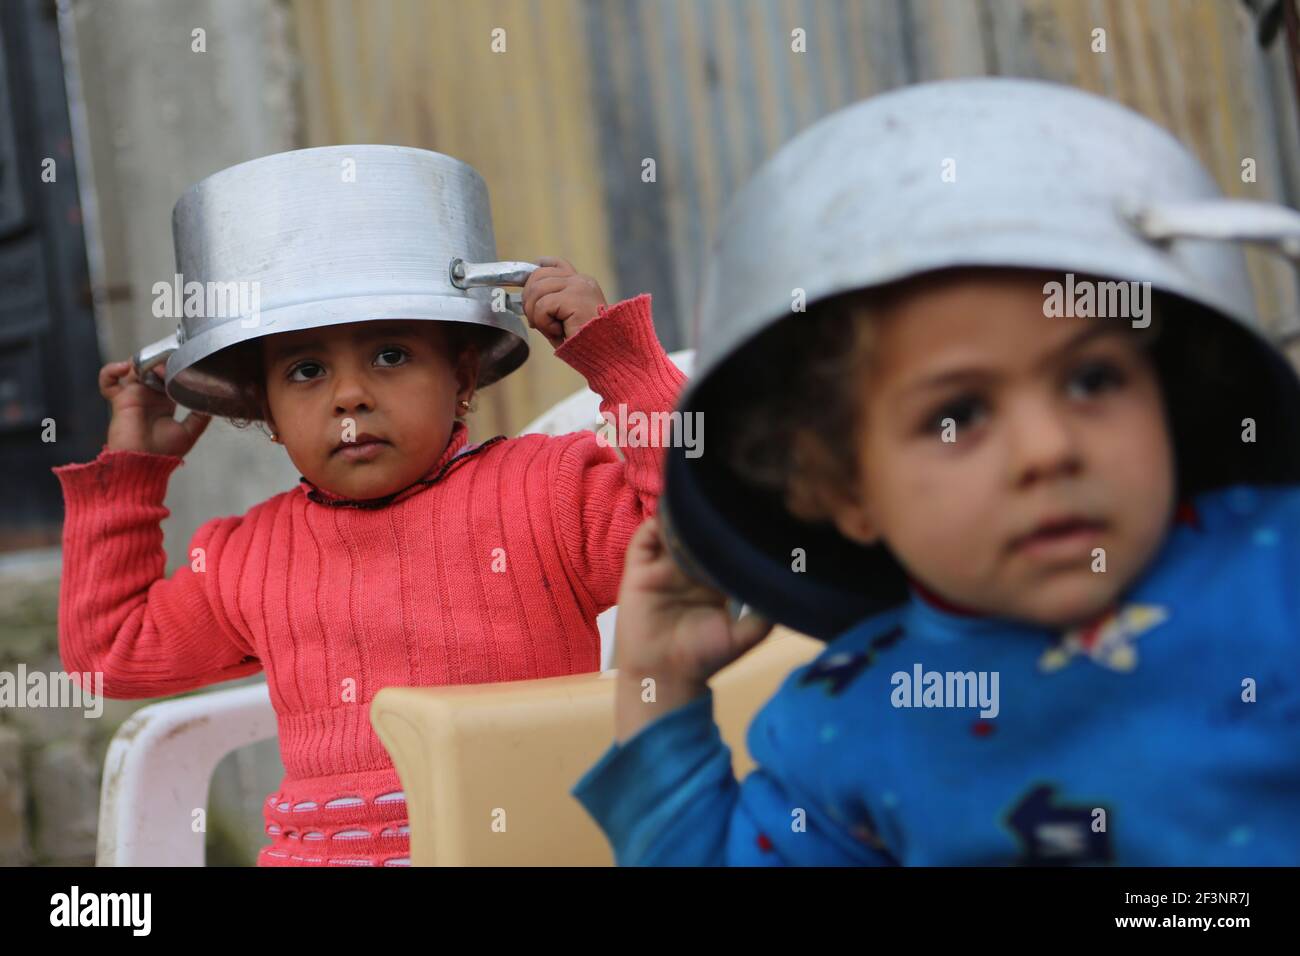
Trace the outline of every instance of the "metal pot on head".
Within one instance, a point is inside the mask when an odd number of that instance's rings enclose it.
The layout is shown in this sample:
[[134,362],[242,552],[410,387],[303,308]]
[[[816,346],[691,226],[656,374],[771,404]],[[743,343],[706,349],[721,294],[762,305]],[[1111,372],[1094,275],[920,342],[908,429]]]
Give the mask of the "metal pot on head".
[[[483,327],[479,387],[498,381],[525,362],[529,348],[518,295],[494,295],[489,287],[522,286],[536,264],[497,261],[487,186],[475,169],[449,156],[427,150],[385,145],[351,145],[306,149],[265,156],[215,173],[186,190],[172,210],[177,276],[154,286],[154,313],[177,321],[176,332],[137,351],[132,360],[139,377],[183,406],[213,415],[255,420],[262,416],[244,346],[264,336],[338,324],[387,319],[460,322]],[[166,375],[161,381],[149,370],[165,360]]]
[[[1300,481],[1300,383],[1275,342],[1270,344],[1258,318],[1240,243],[1258,244],[1300,264],[1300,212],[1282,206],[1224,197],[1214,179],[1183,144],[1150,120],[1108,99],[1066,86],[1023,79],[979,78],[912,85],[857,103],[820,120],[781,148],[737,195],[724,219],[705,272],[694,324],[696,368],[677,405],[682,415],[724,415],[734,401],[727,378],[757,337],[778,323],[800,321],[791,299],[801,291],[809,308],[822,299],[953,267],[1010,267],[1075,272],[1139,283],[1205,314],[1217,336],[1234,344],[1241,379],[1257,389],[1251,413],[1276,415],[1269,449],[1246,448],[1238,480]],[[797,631],[826,639],[903,601],[907,586],[900,566],[881,547],[863,548],[827,526],[800,522],[777,500],[737,481],[716,454],[691,456],[675,441],[668,448],[660,520],[670,551],[694,576]],[[806,571],[791,572],[794,549],[810,555]]]

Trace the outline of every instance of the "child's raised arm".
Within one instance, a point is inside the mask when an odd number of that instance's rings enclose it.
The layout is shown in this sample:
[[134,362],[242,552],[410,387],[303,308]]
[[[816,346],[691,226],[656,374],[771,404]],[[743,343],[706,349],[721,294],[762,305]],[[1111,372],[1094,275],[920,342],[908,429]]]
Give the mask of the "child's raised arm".
[[524,290],[524,304],[530,323],[558,345],[556,355],[584,376],[590,387],[602,397],[600,408],[608,421],[646,421],[646,428],[616,437],[625,460],[593,432],[576,433],[556,440],[567,442],[553,464],[533,478],[549,483],[546,490],[556,530],[581,585],[590,594],[596,613],[614,604],[628,540],[644,518],[655,513],[663,482],[664,451],[661,433],[649,423],[662,423],[672,410],[686,378],[665,354],[655,332],[649,294],[606,306],[599,285],[589,277],[577,274],[565,260],[541,259],[543,267],[534,272]]
[[112,698],[144,698],[171,694],[254,673],[262,667],[248,643],[221,612],[217,574],[232,534],[244,520],[236,517],[215,519],[204,524],[191,539],[190,562],[167,580],[160,522],[169,513],[163,503],[169,477],[206,426],[207,417],[192,415],[183,422],[170,421],[174,403],[140,383],[127,363],[111,363],[100,372],[101,391],[114,407],[108,442],[95,461],[55,467],[65,498],[59,620],[60,651],[64,669],[73,675],[103,673],[103,695]]
[[771,626],[753,615],[732,621],[725,607],[725,596],[690,581],[667,554],[653,520],[640,527],[629,548],[619,599],[617,634],[616,742],[572,791],[607,835],[619,865],[879,865],[889,862],[834,823],[795,766],[803,742],[784,718],[780,692],[760,713],[750,731],[749,745],[760,766],[739,784],[733,776],[730,753],[713,720],[708,677],[758,643]]

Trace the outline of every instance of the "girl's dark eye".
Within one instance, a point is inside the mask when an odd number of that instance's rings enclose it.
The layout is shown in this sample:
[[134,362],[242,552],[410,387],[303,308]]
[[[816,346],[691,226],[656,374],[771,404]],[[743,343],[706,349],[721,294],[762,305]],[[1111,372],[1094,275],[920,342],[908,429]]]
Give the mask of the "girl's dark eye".
[[1090,398],[1097,394],[1123,385],[1126,379],[1123,371],[1109,361],[1098,361],[1082,366],[1071,376],[1068,386],[1069,392],[1073,397]]
[[[376,363],[382,368],[390,368],[403,364],[409,354],[404,348],[393,346],[380,349],[376,354]],[[297,377],[296,373],[308,369],[320,370],[321,366],[315,362],[302,362],[290,369],[286,376],[292,381],[301,382],[314,380],[320,376],[316,374],[311,374],[305,378]]]
[[320,369],[319,363],[309,362],[304,362],[296,365],[289,370],[287,377],[292,381],[309,381],[318,376],[313,375],[306,379],[296,378],[296,373],[305,369]]
[[[377,358],[395,355],[400,357],[391,364],[401,364],[401,360],[408,356],[406,350],[399,347],[384,347],[378,354]],[[392,365],[385,365],[381,363],[381,367],[392,367]]]
[[987,413],[987,408],[983,400],[973,396],[965,396],[945,404],[926,420],[923,430],[928,434],[940,433],[951,424],[958,431],[969,428],[983,420]]

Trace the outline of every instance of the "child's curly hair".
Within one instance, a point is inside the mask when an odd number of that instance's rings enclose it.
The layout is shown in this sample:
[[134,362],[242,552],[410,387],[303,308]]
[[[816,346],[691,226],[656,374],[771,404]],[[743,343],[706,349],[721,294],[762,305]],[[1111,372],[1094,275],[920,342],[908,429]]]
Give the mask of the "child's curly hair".
[[[240,343],[223,350],[207,361],[207,369],[227,379],[243,383],[245,397],[243,402],[252,414],[245,416],[229,416],[225,419],[233,426],[241,429],[255,427],[269,437],[270,433],[266,427],[269,416],[262,337]],[[436,323],[446,337],[448,356],[453,365],[457,364],[466,351],[473,348],[481,355],[491,345],[495,332],[492,328],[463,322],[448,321]],[[472,404],[469,411],[476,410]]]
[[862,409],[858,385],[871,362],[875,316],[880,304],[871,290],[838,296],[813,305],[806,316],[791,316],[759,334],[722,373],[727,380],[717,388],[729,397],[726,409],[717,409],[730,419],[714,430],[727,465],[740,478],[781,498],[792,515],[810,522],[828,521],[833,490],[849,488],[856,484],[859,464],[854,436],[860,434]]
[[[813,524],[830,521],[832,504],[856,488],[860,473],[857,438],[863,429],[861,385],[872,367],[876,317],[927,275],[884,286],[842,294],[813,304],[806,315],[792,315],[761,332],[721,369],[714,393],[727,396],[710,407],[722,419],[713,431],[725,466],[735,479],[781,500],[792,516]],[[1161,382],[1175,455],[1181,497],[1244,480],[1277,480],[1289,433],[1293,449],[1300,446],[1296,428],[1281,409],[1271,408],[1261,376],[1241,376],[1241,361],[1251,333],[1185,300],[1155,293],[1150,327],[1133,331],[1143,337]],[[1267,446],[1247,445],[1240,439],[1243,419],[1255,419],[1259,433],[1273,436]]]

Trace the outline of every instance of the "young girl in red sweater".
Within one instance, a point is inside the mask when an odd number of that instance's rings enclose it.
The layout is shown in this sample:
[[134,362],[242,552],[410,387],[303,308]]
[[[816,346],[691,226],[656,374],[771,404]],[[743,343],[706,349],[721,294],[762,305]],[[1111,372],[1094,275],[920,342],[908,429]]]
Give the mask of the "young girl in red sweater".
[[[167,579],[161,530],[167,481],[211,420],[199,412],[174,421],[175,402],[141,383],[127,361],[103,367],[99,387],[114,408],[106,445],[95,461],[56,468],[66,502],[59,623],[62,664],[70,673],[101,672],[109,698],[153,698],[266,671],[287,776],[263,807],[270,843],[259,853],[259,866],[409,864],[408,816],[399,778],[368,720],[370,700],[383,686],[459,684],[540,678],[599,669],[598,613],[614,604],[628,540],[661,493],[662,448],[627,446],[622,460],[592,432],[496,438],[470,446],[462,417],[476,388],[477,354],[468,325],[441,321],[369,321],[263,336],[258,342],[265,422],[303,476],[299,485],[237,516],[212,519],[194,533],[187,564]],[[597,283],[562,260],[543,259],[524,287],[524,314],[603,399],[601,410],[670,411],[684,379],[656,338],[647,294],[608,307]]]

